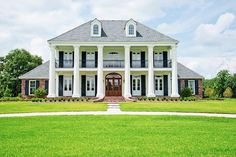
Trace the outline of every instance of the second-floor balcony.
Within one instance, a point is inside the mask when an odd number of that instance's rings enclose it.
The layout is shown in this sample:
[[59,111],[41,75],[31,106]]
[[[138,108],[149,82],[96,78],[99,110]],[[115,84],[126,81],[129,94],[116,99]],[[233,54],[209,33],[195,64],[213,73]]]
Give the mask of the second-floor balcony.
[[148,66],[148,61],[146,60],[132,60],[130,64],[131,68],[147,68]]
[[97,64],[96,60],[80,60],[80,68],[97,68]]
[[172,66],[172,61],[170,60],[154,60],[153,64],[154,62],[154,68],[171,68]]
[[124,68],[124,60],[104,60],[103,63],[103,67],[106,68]]
[[73,65],[73,60],[56,60],[55,65],[56,68],[73,68],[74,64]]

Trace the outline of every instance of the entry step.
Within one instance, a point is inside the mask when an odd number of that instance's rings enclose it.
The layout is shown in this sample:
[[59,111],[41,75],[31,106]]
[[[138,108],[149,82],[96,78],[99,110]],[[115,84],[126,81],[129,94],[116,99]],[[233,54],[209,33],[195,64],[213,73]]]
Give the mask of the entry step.
[[107,111],[110,112],[121,112],[120,107],[120,105],[118,104],[108,104],[108,106]]

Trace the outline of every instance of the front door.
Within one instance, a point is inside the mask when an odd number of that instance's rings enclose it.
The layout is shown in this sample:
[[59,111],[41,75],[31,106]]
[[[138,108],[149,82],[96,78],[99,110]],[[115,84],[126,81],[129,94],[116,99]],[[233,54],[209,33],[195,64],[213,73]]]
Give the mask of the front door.
[[163,84],[163,76],[155,76],[155,94],[158,96],[163,96],[164,95]]
[[86,67],[93,68],[95,67],[95,52],[87,52],[86,55]]
[[64,88],[63,92],[63,96],[72,96],[72,77],[70,76],[64,76],[64,83],[63,86],[64,84],[63,90]]
[[86,79],[86,96],[95,96],[95,76],[94,75],[92,76],[88,76],[87,74]]
[[132,67],[136,67],[137,68],[141,67],[141,53],[139,52],[133,52],[132,55]]
[[114,73],[110,73],[112,74],[108,74],[106,77],[106,96],[121,96],[122,94],[122,79],[121,75]]
[[139,75],[137,76],[133,75],[132,78],[132,95],[135,96],[141,96],[141,76]]

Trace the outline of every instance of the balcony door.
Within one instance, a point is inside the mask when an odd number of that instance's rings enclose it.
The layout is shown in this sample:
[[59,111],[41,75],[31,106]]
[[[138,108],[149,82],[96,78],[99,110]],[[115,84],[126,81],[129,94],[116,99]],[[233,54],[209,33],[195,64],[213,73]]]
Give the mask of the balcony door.
[[72,96],[72,77],[70,76],[64,76],[64,82],[63,86],[64,84],[63,91],[63,96]]
[[141,96],[141,76],[139,75],[137,76],[133,75],[132,78],[132,95],[135,96]]
[[94,75],[92,76],[87,75],[86,78],[86,96],[95,96],[95,76]]
[[164,94],[164,89],[163,76],[155,76],[155,94],[159,96],[163,96]]
[[95,52],[87,52],[86,55],[86,67],[95,67]]
[[73,67],[73,53],[71,52],[64,52],[64,68],[69,68]]
[[122,78],[120,74],[115,73],[111,73],[107,75],[106,76],[106,96],[121,96],[122,94]]
[[141,53],[139,52],[132,52],[132,67],[141,67]]
[[161,52],[155,52],[154,55],[154,66],[157,67],[163,67],[163,53]]

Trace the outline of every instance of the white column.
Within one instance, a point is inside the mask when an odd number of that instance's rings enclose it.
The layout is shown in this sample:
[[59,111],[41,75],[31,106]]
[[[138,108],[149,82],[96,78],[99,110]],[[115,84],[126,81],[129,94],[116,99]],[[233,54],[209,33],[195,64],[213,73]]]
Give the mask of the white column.
[[172,62],[172,90],[171,97],[179,97],[178,89],[178,85],[177,70],[177,52],[176,50],[177,46],[172,46],[171,50]]
[[55,55],[56,47],[54,46],[50,46],[51,51],[50,54],[50,59],[49,74],[49,89],[47,98],[48,97],[56,97],[56,82],[55,75],[56,77],[55,68]]
[[125,53],[124,51],[125,55],[125,84],[124,89],[125,89],[124,93],[124,97],[128,98],[131,97],[130,86],[130,47],[129,45],[125,45],[124,47],[125,49]]
[[104,90],[103,75],[103,45],[99,45],[97,46],[98,50],[98,59],[97,74],[97,96],[95,97],[102,98],[104,97]]
[[148,48],[148,91],[147,96],[150,97],[155,97],[154,90],[154,77],[153,62],[153,47],[154,47],[153,45],[149,45]]
[[81,96],[80,91],[80,79],[79,64],[79,58],[80,46],[76,45],[75,47],[74,45],[74,71],[73,69],[74,73],[73,71],[74,75],[74,79],[73,86],[74,84],[73,91],[73,96],[71,97],[79,97]]

